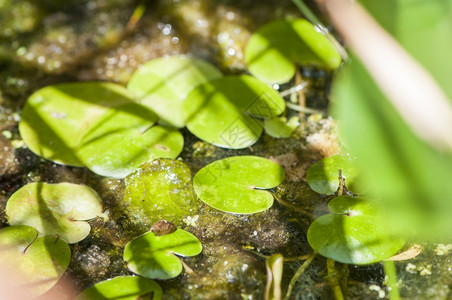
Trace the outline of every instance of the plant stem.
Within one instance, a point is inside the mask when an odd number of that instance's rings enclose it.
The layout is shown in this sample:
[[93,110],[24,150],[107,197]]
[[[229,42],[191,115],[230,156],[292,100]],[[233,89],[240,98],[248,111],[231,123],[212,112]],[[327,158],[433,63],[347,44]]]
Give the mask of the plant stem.
[[322,114],[324,113],[320,110],[304,107],[302,107],[298,105],[288,102],[286,102],[286,106],[291,109],[297,111],[312,114]]
[[313,253],[309,255],[305,262],[301,265],[291,280],[289,284],[287,292],[284,298],[284,300],[288,300],[293,289],[295,285],[299,278],[310,264],[317,254],[317,252],[313,252]]
[[395,265],[394,261],[390,260],[384,260],[383,263],[382,261],[385,274],[387,277],[387,285],[389,293],[389,299],[392,300],[400,300],[400,296],[398,287],[397,282],[397,278]]
[[333,290],[334,298],[337,300],[344,300],[344,298],[341,287],[339,281],[337,277],[337,272],[335,266],[335,261],[331,259],[327,258],[327,262],[328,280]]

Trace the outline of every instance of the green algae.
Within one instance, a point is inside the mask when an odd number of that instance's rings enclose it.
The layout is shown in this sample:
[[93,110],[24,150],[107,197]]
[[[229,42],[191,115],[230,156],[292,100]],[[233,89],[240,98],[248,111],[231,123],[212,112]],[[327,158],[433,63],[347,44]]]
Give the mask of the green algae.
[[164,159],[160,159],[145,164],[135,172],[128,176],[125,180],[124,205],[126,205],[126,213],[130,219],[144,227],[150,228],[151,225],[161,219],[166,220],[178,226],[182,223],[182,219],[190,215],[195,215],[200,202],[194,193],[191,181],[191,173],[188,167],[182,162],[176,160]]

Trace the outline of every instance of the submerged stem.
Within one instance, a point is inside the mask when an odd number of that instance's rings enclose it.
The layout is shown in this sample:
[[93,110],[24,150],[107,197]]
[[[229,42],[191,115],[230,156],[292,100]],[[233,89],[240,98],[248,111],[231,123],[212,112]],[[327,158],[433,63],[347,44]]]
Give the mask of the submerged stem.
[[400,296],[398,287],[397,282],[397,277],[395,265],[394,261],[390,260],[384,260],[383,263],[382,261],[385,274],[387,277],[387,285],[389,293],[389,299],[392,300],[400,300]]
[[344,298],[342,290],[338,279],[337,278],[337,272],[335,266],[335,261],[331,259],[327,258],[327,262],[328,280],[330,283],[331,287],[332,287],[335,300],[344,300]]
[[287,292],[284,298],[284,300],[288,300],[293,289],[295,285],[299,278],[310,264],[317,254],[317,252],[313,252],[313,253],[309,255],[305,262],[301,265],[291,280],[288,287]]

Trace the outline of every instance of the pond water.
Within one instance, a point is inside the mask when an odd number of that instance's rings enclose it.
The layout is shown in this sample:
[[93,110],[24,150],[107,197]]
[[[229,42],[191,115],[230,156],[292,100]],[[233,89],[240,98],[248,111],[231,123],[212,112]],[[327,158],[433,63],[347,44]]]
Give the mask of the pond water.
[[[92,232],[85,240],[71,246],[72,260],[64,278],[78,291],[100,281],[117,276],[130,274],[122,257],[124,245],[143,232],[149,224],[139,218],[131,219],[123,203],[124,181],[100,177],[87,169],[63,166],[41,159],[27,149],[20,137],[17,126],[22,108],[28,96],[39,88],[52,84],[77,81],[109,81],[125,84],[136,69],[146,61],[166,55],[187,54],[210,61],[228,75],[247,72],[243,57],[244,46],[250,34],[267,21],[285,17],[300,17],[299,11],[288,1],[241,1],[225,0],[213,2],[194,0],[143,1],[146,9],[136,25],[130,22],[130,17],[141,2],[111,0],[55,1],[0,0],[0,227],[8,226],[4,210],[6,202],[13,192],[27,183],[37,181],[83,183],[95,189],[102,198],[107,217],[91,220]],[[179,159],[187,165],[193,175],[205,165],[221,158],[237,155],[255,155],[268,158],[281,164],[286,172],[286,180],[273,191],[282,202],[277,202],[267,211],[251,215],[234,215],[215,210],[200,202],[177,226],[195,235],[204,246],[201,255],[183,259],[193,272],[184,272],[174,279],[158,281],[164,291],[164,299],[263,299],[266,282],[265,258],[276,253],[284,254],[283,292],[298,268],[313,251],[307,243],[306,232],[314,217],[324,213],[329,198],[313,192],[306,182],[306,171],[315,161],[338,152],[335,123],[332,119],[321,115],[306,116],[291,138],[276,139],[264,134],[254,146],[241,150],[222,149],[203,142],[183,129],[185,145]],[[337,264],[333,273],[327,271],[325,258],[317,256],[295,284],[290,299],[334,299],[331,278],[338,278],[348,299],[388,299],[388,294],[382,265],[358,266]],[[423,245],[424,249],[420,255],[412,259],[396,263],[401,294],[406,299],[452,299],[452,275],[451,248],[446,245]],[[304,93],[308,107],[327,112],[327,93],[333,75],[311,67],[302,67],[301,74],[310,84]],[[71,299],[60,284],[49,291],[62,299]],[[279,88],[288,89],[294,83]]]

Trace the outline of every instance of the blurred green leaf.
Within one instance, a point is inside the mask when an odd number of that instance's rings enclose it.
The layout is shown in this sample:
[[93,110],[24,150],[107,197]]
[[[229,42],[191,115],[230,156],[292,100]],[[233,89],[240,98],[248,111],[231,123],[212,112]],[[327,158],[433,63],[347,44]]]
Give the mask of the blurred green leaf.
[[304,19],[295,19],[293,20],[278,20],[270,22],[261,27],[250,37],[245,50],[245,60],[251,73],[262,81],[270,83],[286,83],[295,75],[296,64],[316,64],[329,69],[335,69],[341,64],[341,57],[328,39],[315,28],[311,23]]
[[0,263],[2,267],[2,271],[12,276],[17,275],[14,279],[17,286],[27,286],[27,292],[31,299],[44,293],[54,286],[61,277],[69,265],[71,257],[71,252],[68,244],[57,236],[50,236],[38,237],[38,232],[34,228],[24,225],[5,227],[0,230]]
[[[393,217],[397,219],[401,228],[411,233],[416,232],[424,237],[431,238],[436,235],[444,237],[451,225],[452,203],[447,196],[452,194],[452,186],[449,181],[452,176],[452,153],[440,153],[429,145],[419,139],[404,122],[374,82],[357,57],[351,55],[351,61],[341,73],[334,84],[332,94],[334,100],[333,113],[340,121],[340,129],[341,135],[350,152],[354,155],[372,194],[383,200],[393,213]],[[450,82],[452,43],[452,13],[450,1],[362,1],[376,14],[377,18],[384,26],[434,77],[448,96],[452,100],[452,86]],[[389,19],[383,16],[383,11],[391,11],[393,17]]]
[[395,238],[391,225],[385,217],[384,211],[379,205],[377,201],[364,198],[355,198],[348,196],[340,196],[333,199],[329,202],[328,207],[332,213],[320,217],[313,222],[309,228],[307,235],[310,246],[319,253],[324,256],[343,263],[354,264],[368,264],[380,261],[390,257],[400,250],[404,244],[404,240]]
[[113,300],[118,299],[123,300],[127,300],[148,299],[146,298],[140,298],[152,294],[152,300],[160,300],[162,296],[162,290],[158,283],[150,279],[137,276],[120,276],[100,282],[86,289],[77,296],[75,300]]

